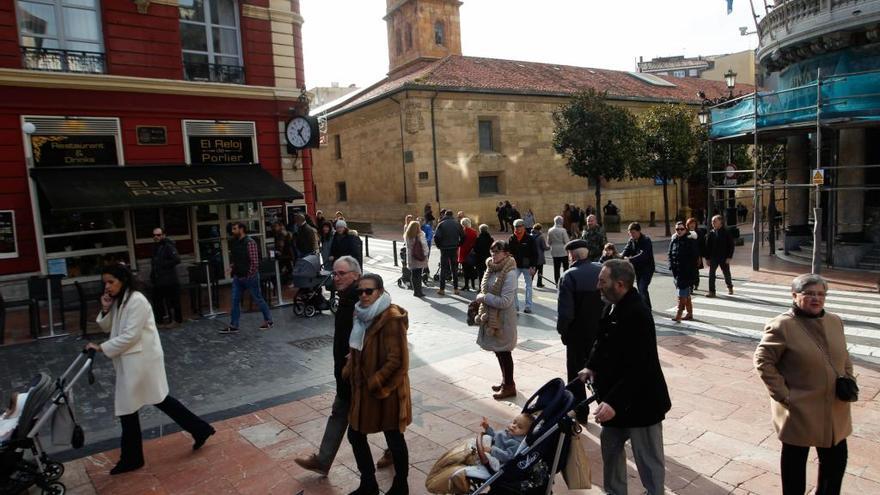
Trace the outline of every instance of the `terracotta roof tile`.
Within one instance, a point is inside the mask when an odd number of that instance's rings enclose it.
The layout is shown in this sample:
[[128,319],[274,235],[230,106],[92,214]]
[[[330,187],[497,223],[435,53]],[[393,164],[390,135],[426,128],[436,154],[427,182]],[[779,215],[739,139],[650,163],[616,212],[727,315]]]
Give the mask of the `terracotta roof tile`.
[[[418,64],[403,72],[384,79],[331,109],[327,109],[331,115],[345,112],[398,90],[407,89],[434,89],[443,90],[558,95],[570,94],[590,88],[600,91],[606,91],[610,98],[652,101],[672,101],[688,103],[701,103],[696,93],[703,90],[708,97],[713,98],[727,94],[727,88],[724,82],[692,78],[678,78],[662,76],[655,76],[672,83],[673,87],[655,85],[642,80],[629,72],[562,65],[453,55],[437,61]],[[753,85],[738,84],[734,93],[748,94],[753,91]]]

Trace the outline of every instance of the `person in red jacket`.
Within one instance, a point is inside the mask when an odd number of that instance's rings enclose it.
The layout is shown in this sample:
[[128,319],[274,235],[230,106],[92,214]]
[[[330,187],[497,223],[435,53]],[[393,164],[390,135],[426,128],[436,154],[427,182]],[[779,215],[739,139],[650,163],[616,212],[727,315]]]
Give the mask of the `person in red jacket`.
[[464,277],[464,290],[478,290],[479,283],[476,279],[476,266],[477,262],[475,253],[473,251],[474,246],[478,235],[475,229],[472,228],[472,224],[469,218],[465,217],[459,221],[464,231],[464,240],[458,249],[458,261],[462,266]]

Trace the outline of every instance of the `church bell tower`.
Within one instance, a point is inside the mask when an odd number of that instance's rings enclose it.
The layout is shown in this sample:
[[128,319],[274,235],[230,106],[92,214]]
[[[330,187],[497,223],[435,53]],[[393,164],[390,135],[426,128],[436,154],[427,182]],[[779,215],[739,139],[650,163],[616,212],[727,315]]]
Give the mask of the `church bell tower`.
[[389,64],[389,76],[420,61],[434,61],[450,55],[461,55],[461,36],[459,10],[461,2],[457,0],[387,0],[387,11],[384,19],[387,25]]

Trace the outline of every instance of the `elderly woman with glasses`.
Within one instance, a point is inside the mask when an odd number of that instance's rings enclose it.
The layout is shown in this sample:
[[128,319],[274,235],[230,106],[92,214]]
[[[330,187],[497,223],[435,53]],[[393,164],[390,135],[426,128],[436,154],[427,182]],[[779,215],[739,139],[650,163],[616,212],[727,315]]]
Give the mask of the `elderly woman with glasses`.
[[514,365],[511,352],[517,343],[517,314],[514,304],[517,288],[517,271],[516,262],[511,255],[508,243],[504,241],[495,241],[490,248],[491,257],[486,261],[487,268],[481,282],[480,292],[474,300],[480,304],[476,319],[479,326],[477,344],[486,351],[494,352],[501,368],[502,380],[500,385],[492,386],[494,399],[499,400],[517,396],[513,375]]
[[408,316],[406,310],[391,303],[390,295],[384,290],[383,279],[377,274],[365,274],[360,278],[356,292],[359,300],[354,309],[354,323],[349,341],[350,353],[342,375],[350,380],[352,393],[349,414],[348,436],[361,477],[359,486],[354,495],[380,494],[371,452],[366,434],[382,432],[391,452],[395,472],[393,482],[386,494],[399,495],[408,493],[408,451],[403,432],[412,421],[411,399],[408,375],[409,361],[407,343]]
[[[675,232],[671,239],[668,251],[669,268],[672,274],[677,293],[678,303],[677,312],[672,321],[693,320],[693,309],[691,296],[693,284],[698,277],[697,262],[700,255],[696,232],[689,231],[683,222],[679,221],[675,227]],[[687,310],[686,316],[682,317],[682,313]]]
[[854,386],[853,366],[848,351],[841,317],[824,310],[828,284],[820,275],[803,274],[792,281],[792,308],[768,322],[754,356],[755,366],[770,395],[773,424],[781,442],[781,478],[783,495],[804,494],[806,490],[806,465],[810,446],[817,448],[819,464],[816,494],[824,495],[839,494],[847,461],[847,438],[852,432],[850,401],[856,400],[857,388],[847,390],[846,384]]

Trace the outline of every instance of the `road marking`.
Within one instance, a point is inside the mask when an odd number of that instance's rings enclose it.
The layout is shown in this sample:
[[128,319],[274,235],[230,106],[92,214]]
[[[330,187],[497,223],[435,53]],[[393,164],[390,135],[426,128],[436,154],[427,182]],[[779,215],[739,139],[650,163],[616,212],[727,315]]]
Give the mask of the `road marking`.
[[[769,305],[755,304],[725,297],[727,298],[696,298],[692,299],[693,303],[702,306],[719,307],[728,307],[748,310],[750,311],[782,313],[790,307],[790,304],[775,304]],[[880,318],[833,311],[832,312],[847,321],[880,325]],[[741,317],[735,313],[731,319],[735,320]],[[880,332],[880,328],[876,331]]]
[[[865,299],[874,300],[880,303],[880,295],[867,292],[838,290],[831,288],[828,298],[833,299],[838,299],[844,302],[850,301],[853,299]],[[790,294],[790,287],[785,286],[760,283],[754,283],[750,282],[745,284],[746,287],[751,287],[768,289],[781,290],[789,294]]]

